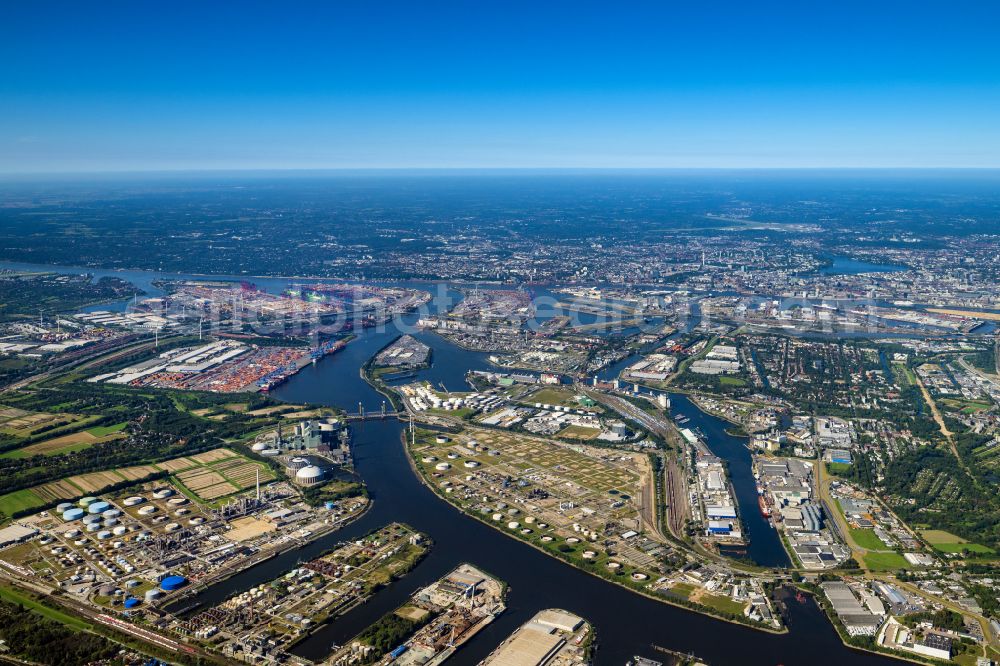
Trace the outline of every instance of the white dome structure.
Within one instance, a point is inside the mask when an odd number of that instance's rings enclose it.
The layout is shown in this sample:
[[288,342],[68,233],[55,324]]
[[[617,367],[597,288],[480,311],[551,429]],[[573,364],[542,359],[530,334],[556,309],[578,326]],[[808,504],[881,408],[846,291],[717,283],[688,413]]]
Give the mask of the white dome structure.
[[314,485],[322,481],[324,472],[320,467],[313,465],[308,465],[298,470],[295,475],[295,482],[304,486]]

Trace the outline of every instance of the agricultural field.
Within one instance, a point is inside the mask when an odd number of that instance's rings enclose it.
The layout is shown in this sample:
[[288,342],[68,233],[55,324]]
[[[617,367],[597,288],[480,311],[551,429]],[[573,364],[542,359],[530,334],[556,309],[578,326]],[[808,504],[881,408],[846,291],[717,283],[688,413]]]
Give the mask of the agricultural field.
[[273,480],[274,475],[270,468],[250,460],[228,449],[220,448],[178,460],[187,462],[191,464],[183,468],[174,464],[176,478],[181,485],[201,500],[210,502],[251,487],[255,485],[259,469],[261,483]]
[[91,446],[125,436],[123,431],[127,424],[124,422],[108,426],[96,426],[92,428],[54,437],[3,453],[0,457],[9,458],[26,458],[38,455],[48,456],[65,454],[83,450]]
[[26,437],[31,435],[36,431],[42,428],[53,428],[68,425],[83,419],[81,415],[63,413],[57,414],[42,412],[34,412],[12,407],[0,407],[0,432],[16,437]]

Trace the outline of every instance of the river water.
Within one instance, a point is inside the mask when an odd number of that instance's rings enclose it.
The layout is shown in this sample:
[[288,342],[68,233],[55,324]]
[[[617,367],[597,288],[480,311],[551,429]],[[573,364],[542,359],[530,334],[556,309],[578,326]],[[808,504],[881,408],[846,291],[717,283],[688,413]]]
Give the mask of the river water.
[[[462,514],[423,486],[410,468],[401,443],[402,423],[380,420],[355,427],[356,468],[367,483],[374,502],[372,510],[358,522],[304,550],[286,554],[214,587],[199,598],[208,604],[280,574],[339,540],[356,537],[388,522],[399,519],[430,535],[435,544],[429,556],[401,581],[378,593],[371,601],[321,629],[297,648],[296,653],[316,659],[328,654],[331,643],[343,643],[381,615],[404,602],[415,589],[431,582],[464,560],[471,562],[510,583],[509,609],[485,631],[460,650],[450,661],[457,665],[477,663],[506,636],[540,609],[555,606],[580,614],[595,624],[599,639],[597,664],[622,664],[635,654],[656,658],[653,644],[693,653],[713,664],[863,664],[890,663],[887,659],[851,651],[843,646],[821,611],[813,603],[789,603],[789,634],[776,636],[733,625],[645,598],[571,567]],[[368,409],[376,409],[383,399],[357,375],[361,363],[395,336],[395,331],[365,331],[343,351],[307,369],[275,391],[280,400],[311,402],[353,408],[360,402]],[[731,476],[749,472],[749,454],[739,439],[720,432],[725,423],[701,413],[681,395],[674,400],[706,434],[715,453],[730,460]],[[454,390],[461,387],[465,369],[485,362],[482,355],[459,350],[434,334],[421,335],[433,348],[435,367],[425,376]],[[751,550],[751,556],[764,564],[780,564],[787,561],[773,534],[763,533],[772,539],[752,539],[762,550]],[[751,536],[771,528],[750,522]],[[748,502],[756,507],[756,494]]]
[[[854,651],[845,646],[816,604],[790,601],[786,618],[790,631],[781,635],[769,634],[661,603],[580,571],[459,512],[423,485],[408,464],[401,440],[404,424],[388,419],[353,426],[356,469],[367,483],[374,505],[360,520],[301,549],[282,554],[207,589],[196,598],[198,604],[212,604],[276,577],[343,540],[353,539],[392,521],[402,521],[429,535],[435,544],[430,553],[408,576],[377,593],[369,602],[321,628],[296,648],[297,654],[319,660],[328,654],[332,643],[342,644],[378,617],[403,603],[413,591],[437,579],[462,562],[471,562],[510,584],[507,611],[454,655],[448,664],[463,666],[478,663],[524,621],[543,608],[558,607],[579,614],[594,624],[599,642],[594,663],[620,666],[635,654],[662,659],[654,645],[696,655],[714,666],[737,664],[749,666],[875,664],[900,663],[888,658]],[[384,398],[359,377],[360,366],[399,333],[392,324],[384,329],[365,329],[340,352],[306,368],[273,392],[281,400],[331,405],[353,411],[360,402],[368,410],[378,410]],[[681,396],[674,396],[675,404],[703,430],[714,453],[728,460],[741,507],[745,500],[740,491],[749,455],[739,439],[720,433],[725,423],[699,412]],[[421,376],[454,390],[463,388],[465,369],[487,367],[485,356],[454,347],[436,335],[422,333],[417,335],[433,346],[434,366]],[[747,514],[752,540],[750,556],[764,564],[780,564],[783,557],[758,532],[769,528],[754,525]],[[114,274],[131,280],[134,276],[127,272]],[[412,326],[414,316],[403,319]]]

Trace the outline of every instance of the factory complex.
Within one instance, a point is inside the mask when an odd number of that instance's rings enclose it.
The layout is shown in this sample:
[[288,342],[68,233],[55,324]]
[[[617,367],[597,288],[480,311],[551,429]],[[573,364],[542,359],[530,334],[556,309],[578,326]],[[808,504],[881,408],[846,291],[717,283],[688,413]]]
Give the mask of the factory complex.
[[[455,569],[427,587],[417,590],[405,604],[379,619],[340,649],[335,651],[324,663],[330,666],[346,666],[350,664],[395,664],[399,666],[420,666],[441,664],[505,610],[506,587],[501,581],[468,564],[461,564]],[[376,637],[384,632],[390,633],[393,639],[390,644],[376,644]]]
[[258,662],[273,663],[287,661],[295,644],[315,629],[362,604],[383,587],[391,584],[412,569],[428,552],[430,544],[426,537],[401,524],[393,523],[353,541],[340,543],[328,553],[307,561],[271,580],[234,595],[215,605],[200,609],[190,616],[172,619],[166,627],[177,635],[200,641],[211,641],[224,655],[252,663]]
[[539,612],[530,620],[519,628],[488,657],[482,662],[483,666],[579,666],[589,663],[589,646],[593,636],[591,626],[582,618],[566,611],[555,609],[548,609]]
[[21,518],[0,531],[0,565],[7,574],[102,610],[122,612],[159,627],[166,621],[162,606],[195,585],[207,585],[227,577],[281,551],[297,547],[344,524],[366,509],[368,498],[354,497],[328,502],[320,509],[306,504],[295,487],[287,481],[276,481],[270,469],[226,449],[216,450],[157,463],[161,479],[133,483],[120,490],[60,502],[50,509]]
[[784,532],[789,548],[797,561],[807,570],[828,569],[838,566],[850,557],[851,551],[835,527],[827,522],[829,516],[814,492],[813,462],[799,459],[756,456],[752,459],[758,494],[758,501],[762,515]]

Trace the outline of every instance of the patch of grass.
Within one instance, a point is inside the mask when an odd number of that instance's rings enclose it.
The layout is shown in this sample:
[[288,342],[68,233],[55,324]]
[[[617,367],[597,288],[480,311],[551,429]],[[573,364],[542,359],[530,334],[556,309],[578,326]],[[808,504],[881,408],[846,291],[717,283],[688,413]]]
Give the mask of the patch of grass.
[[947,398],[940,401],[952,410],[959,411],[964,414],[971,414],[991,408],[991,403],[979,401],[970,401],[951,398]]
[[725,386],[732,386],[741,387],[746,386],[747,382],[741,378],[722,375],[719,375],[719,381],[720,385]]
[[450,416],[461,419],[467,419],[475,413],[471,408],[462,408],[449,410],[434,408],[430,408],[426,410],[428,413],[446,416]]
[[43,501],[30,489],[23,489],[0,496],[0,511],[7,516],[12,516],[15,512],[36,507],[43,506]]
[[958,536],[943,530],[930,529],[920,530],[920,536],[932,545],[937,544],[964,543],[966,540]]
[[903,556],[894,552],[886,552],[882,553],[869,553],[864,556],[865,564],[869,569],[879,571],[886,571],[902,569],[908,569],[910,566]]
[[887,546],[876,535],[873,529],[864,529],[850,528],[850,534],[855,543],[860,547],[869,550],[886,550]]
[[49,619],[79,630],[89,630],[92,626],[82,619],[68,614],[35,600],[17,590],[7,586],[0,585],[0,598],[12,603],[19,604]]
[[599,429],[576,425],[569,425],[557,434],[559,436],[580,439],[592,439],[598,436],[601,432]]
[[672,592],[685,598],[689,598],[691,593],[695,590],[694,585],[687,583],[677,583],[668,589]]
[[845,463],[830,462],[826,463],[827,469],[830,474],[843,476],[851,472],[852,465]]
[[122,422],[107,426],[100,426],[88,429],[86,432],[96,437],[104,437],[104,436],[122,431],[127,426],[127,422]]
[[991,554],[995,552],[990,548],[980,544],[965,542],[957,543],[933,543],[932,545],[935,550],[947,553],[959,553],[966,551],[977,553]]
[[744,610],[744,604],[733,601],[730,597],[710,594],[704,594],[698,599],[698,603],[705,606],[725,613],[742,614]]

